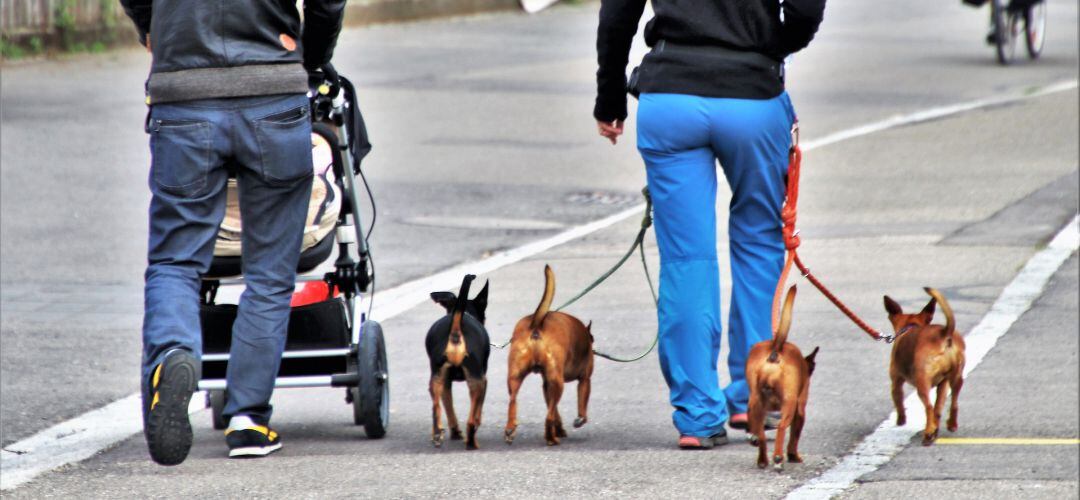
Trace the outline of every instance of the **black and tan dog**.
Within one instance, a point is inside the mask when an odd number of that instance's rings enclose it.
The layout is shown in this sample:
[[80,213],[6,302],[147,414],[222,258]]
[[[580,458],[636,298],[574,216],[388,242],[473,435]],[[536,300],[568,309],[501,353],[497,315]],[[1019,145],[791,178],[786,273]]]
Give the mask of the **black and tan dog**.
[[815,358],[818,351],[817,346],[805,359],[797,346],[787,341],[796,289],[793,285],[788,290],[777,329],[772,340],[760,342],[753,346],[748,357],[746,371],[750,394],[748,406],[748,419],[751,443],[758,446],[757,466],[761,468],[767,467],[765,428],[766,411],[779,410],[782,415],[777,426],[773,458],[774,468],[782,471],[784,460],[783,452],[785,432],[790,425],[790,439],[787,450],[787,461],[801,464],[802,459],[798,452],[798,446],[805,421],[810,379],[815,367]]
[[481,421],[481,414],[487,386],[486,374],[490,349],[489,337],[484,325],[488,291],[488,283],[473,300],[468,299],[470,283],[475,279],[475,275],[466,275],[463,281],[457,297],[451,292],[435,292],[430,295],[433,300],[446,308],[448,314],[435,322],[429,330],[425,342],[431,368],[429,389],[433,404],[432,445],[441,447],[445,437],[445,431],[440,422],[441,414],[440,404],[444,404],[452,440],[463,438],[453,407],[452,386],[453,381],[466,381],[469,390],[471,405],[467,423],[466,448],[477,449],[476,433]]
[[[892,382],[892,397],[897,413],[897,426],[906,425],[903,389],[904,382],[912,384],[925,407],[926,421],[922,443],[925,447],[931,445],[938,436],[939,425],[947,392],[951,392],[951,402],[947,428],[951,433],[958,429],[958,396],[963,385],[963,371],[965,363],[965,343],[961,335],[956,331],[954,316],[950,306],[943,296],[934,288],[924,288],[933,299],[917,314],[904,314],[900,305],[888,296],[884,296],[884,303],[896,335],[892,350],[889,374]],[[935,304],[939,304],[947,320],[944,326],[931,324],[935,310]],[[930,397],[930,387],[937,387],[936,403],[931,406]]]
[[507,424],[505,430],[505,440],[509,445],[513,442],[517,427],[517,396],[523,380],[529,373],[539,373],[543,379],[543,389],[548,411],[545,422],[545,438],[548,445],[558,445],[560,438],[567,436],[558,411],[558,404],[562,395],[565,382],[577,381],[578,403],[578,416],[574,422],[574,427],[579,428],[587,422],[587,409],[594,363],[592,347],[591,323],[587,326],[578,319],[568,314],[550,310],[555,288],[555,276],[549,265],[545,267],[545,291],[536,312],[521,319],[515,327],[510,346],[508,374],[508,386],[510,398]]

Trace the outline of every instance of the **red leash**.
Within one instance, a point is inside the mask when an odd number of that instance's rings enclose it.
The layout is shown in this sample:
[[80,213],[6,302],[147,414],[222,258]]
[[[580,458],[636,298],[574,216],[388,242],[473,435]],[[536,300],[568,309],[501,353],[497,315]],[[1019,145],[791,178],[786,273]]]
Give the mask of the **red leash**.
[[812,284],[843,313],[874,340],[883,340],[890,344],[894,338],[890,335],[883,335],[865,323],[818,280],[803,263],[796,252],[801,242],[795,227],[796,220],[800,170],[802,157],[799,141],[798,121],[792,127],[792,145],[789,155],[789,160],[786,198],[781,213],[783,224],[782,233],[787,253],[787,257],[774,296],[772,310],[772,328],[776,331],[779,318],[780,299],[793,263]]

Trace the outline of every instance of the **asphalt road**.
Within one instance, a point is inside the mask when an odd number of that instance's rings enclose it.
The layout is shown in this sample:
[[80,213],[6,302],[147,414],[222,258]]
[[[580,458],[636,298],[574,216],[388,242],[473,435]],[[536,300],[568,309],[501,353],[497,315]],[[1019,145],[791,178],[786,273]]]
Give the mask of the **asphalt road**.
[[[588,424],[555,450],[541,445],[542,403],[535,378],[525,384],[520,437],[510,450],[499,440],[506,404],[503,353],[494,353],[480,451],[432,450],[425,435],[430,411],[421,338],[439,310],[427,303],[385,322],[392,370],[393,422],[387,438],[369,442],[353,427],[338,390],[279,391],[275,421],[287,447],[270,461],[224,461],[224,443],[200,413],[192,457],[179,468],[163,469],[150,464],[140,437],[13,491],[11,497],[104,496],[410,497],[443,495],[777,497],[831,466],[888,415],[887,349],[864,340],[819,296],[808,290],[799,295],[793,341],[822,347],[803,447],[808,463],[779,475],[757,471],[750,447],[736,444],[706,454],[675,451],[665,390],[654,356],[632,366],[599,362]],[[357,83],[375,147],[367,166],[379,205],[379,223],[372,241],[383,288],[603,217],[634,204],[644,177],[633,144],[633,119],[625,141],[614,149],[597,138],[591,116],[595,3],[557,8],[537,16],[504,14],[352,30],[343,33],[335,63]],[[0,82],[0,437],[3,446],[137,390],[148,154],[140,127],[147,56],[137,50],[68,60],[5,65]],[[800,214],[804,259],[859,311],[883,325],[880,296],[886,292],[910,307],[924,303],[921,286],[936,285],[950,298],[962,330],[974,325],[1024,262],[1076,212],[1078,154],[1076,89],[865,136],[815,150],[805,158]],[[893,116],[961,102],[1028,92],[1077,77],[1077,6],[1071,2],[1051,1],[1046,55],[1038,62],[1001,69],[983,42],[987,12],[929,0],[884,4],[839,0],[831,2],[817,43],[794,60],[789,84],[807,140]],[[1077,437],[1076,258],[1062,268],[1042,300],[1011,331],[965,384],[959,437]],[[1076,448],[915,446],[849,493],[855,497],[888,498],[907,488],[939,494],[1077,496]],[[492,273],[490,329],[501,340],[539,298],[544,261],[556,266],[560,298],[586,283],[626,247],[638,223],[629,220]],[[626,271],[571,310],[594,321],[599,345],[629,353],[648,343],[656,322],[638,271]],[[1040,343],[1056,343],[1051,356],[1040,361]]]

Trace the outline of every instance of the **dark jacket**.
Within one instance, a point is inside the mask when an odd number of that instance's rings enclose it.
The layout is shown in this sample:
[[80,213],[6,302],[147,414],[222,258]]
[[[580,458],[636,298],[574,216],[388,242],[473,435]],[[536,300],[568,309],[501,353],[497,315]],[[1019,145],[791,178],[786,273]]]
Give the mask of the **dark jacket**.
[[342,24],[345,0],[305,0],[303,27],[294,0],[120,0],[125,11],[134,22],[142,43],[146,45],[148,34],[153,56],[148,92],[152,103],[212,98],[307,92],[307,69],[316,69],[329,62]]
[[[654,49],[644,57],[638,71],[636,89],[641,92],[674,93],[716,97],[769,99],[783,92],[783,58],[809,45],[822,19],[826,0],[743,0],[651,0],[655,16],[645,27],[645,42]],[[599,68],[597,74],[598,93],[594,110],[595,118],[608,122],[626,117],[626,70],[631,44],[645,5],[645,0],[602,0],[601,4],[597,43]]]

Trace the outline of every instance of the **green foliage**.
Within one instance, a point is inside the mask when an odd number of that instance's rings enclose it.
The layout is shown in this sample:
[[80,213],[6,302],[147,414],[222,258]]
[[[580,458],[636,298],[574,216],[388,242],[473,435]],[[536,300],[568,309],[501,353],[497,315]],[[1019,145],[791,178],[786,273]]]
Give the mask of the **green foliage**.
[[101,41],[95,41],[90,45],[89,50],[92,53],[102,53],[106,51],[107,47],[105,43]]
[[101,25],[106,31],[111,33],[116,27],[117,17],[115,9],[116,1],[114,0],[99,0],[101,19]]
[[0,38],[0,55],[4,59],[18,59],[23,57],[24,55],[23,49],[17,45],[11,43],[7,40]]
[[76,19],[75,16],[76,0],[60,0],[56,5],[54,15],[54,27],[60,36],[61,49],[71,51],[75,50]]
[[31,53],[36,55],[41,54],[44,50],[44,46],[43,41],[40,36],[31,36],[28,42],[29,48]]

